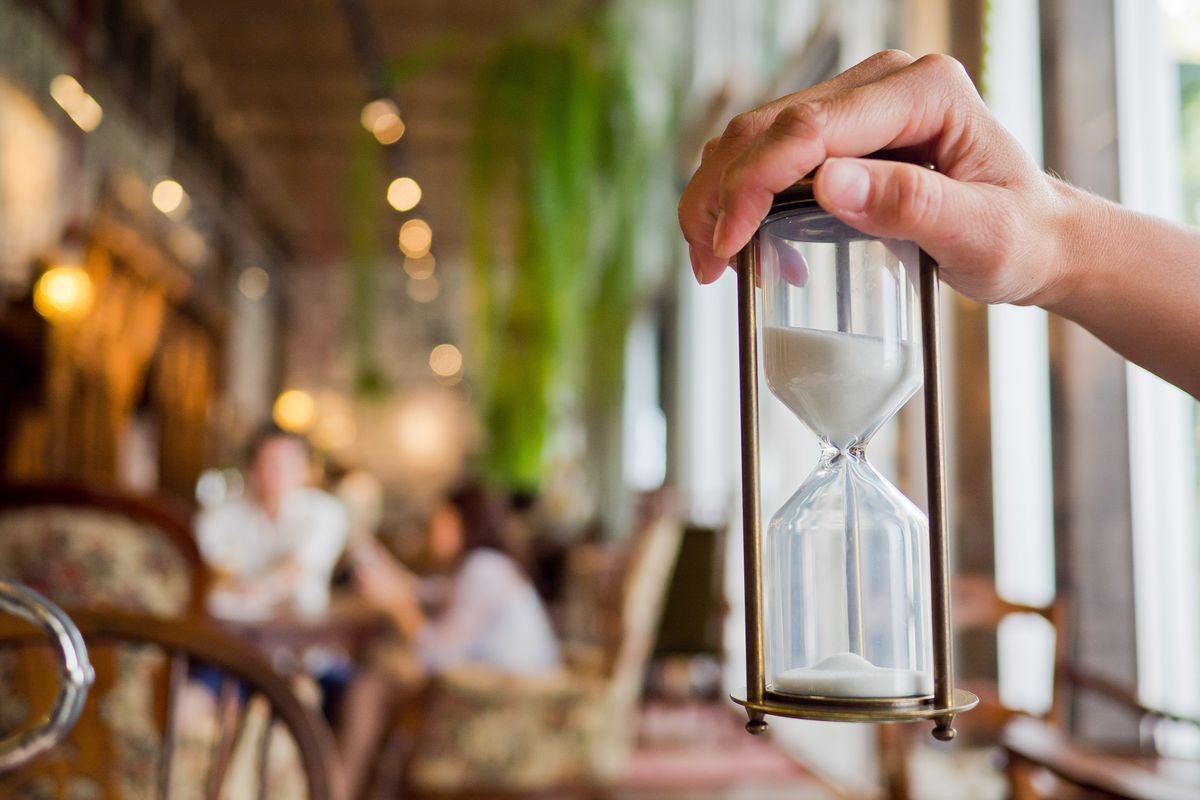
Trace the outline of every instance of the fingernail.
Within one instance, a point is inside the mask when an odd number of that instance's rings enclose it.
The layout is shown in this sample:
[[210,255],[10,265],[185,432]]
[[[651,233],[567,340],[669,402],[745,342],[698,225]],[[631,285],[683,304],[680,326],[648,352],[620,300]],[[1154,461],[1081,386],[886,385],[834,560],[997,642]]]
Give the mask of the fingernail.
[[689,242],[688,247],[689,259],[694,276],[698,283],[704,284],[703,273],[700,266],[700,259],[697,253],[697,247]]
[[713,242],[713,250],[715,254],[722,255],[722,250],[720,246],[723,242],[725,237],[725,230],[728,219],[722,212],[718,217],[714,227]]
[[870,189],[870,178],[868,170],[862,164],[850,159],[827,159],[821,171],[821,181],[825,199],[839,210],[855,213],[863,212],[867,203]]

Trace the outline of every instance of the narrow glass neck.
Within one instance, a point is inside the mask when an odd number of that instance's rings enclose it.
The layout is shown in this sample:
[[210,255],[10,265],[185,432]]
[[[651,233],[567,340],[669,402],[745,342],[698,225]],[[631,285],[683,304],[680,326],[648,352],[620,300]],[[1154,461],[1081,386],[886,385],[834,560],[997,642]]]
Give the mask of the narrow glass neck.
[[820,457],[820,466],[826,468],[841,466],[838,462],[843,461],[864,465],[870,468],[866,455],[865,449],[867,442],[854,440],[850,444],[842,446],[834,443],[826,438],[819,439],[822,450]]

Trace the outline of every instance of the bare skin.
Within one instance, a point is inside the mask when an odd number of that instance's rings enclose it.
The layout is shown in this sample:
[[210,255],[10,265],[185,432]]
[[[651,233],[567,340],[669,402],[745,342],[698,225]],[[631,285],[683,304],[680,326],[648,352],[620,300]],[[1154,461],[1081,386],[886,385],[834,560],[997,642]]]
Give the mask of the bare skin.
[[[1047,175],[990,113],[959,63],[944,55],[915,59],[900,51],[886,50],[828,81],[734,117],[722,135],[706,143],[702,162],[683,194],[678,213],[698,281],[716,281],[738,250],[748,242],[769,209],[773,195],[816,169],[814,191],[820,205],[848,224],[874,236],[914,240],[940,263],[944,281],[966,296],[984,302],[1042,306],[1082,325],[1123,355],[1196,396],[1200,396],[1200,231],[1132,212]],[[881,151],[895,160],[860,158]]]

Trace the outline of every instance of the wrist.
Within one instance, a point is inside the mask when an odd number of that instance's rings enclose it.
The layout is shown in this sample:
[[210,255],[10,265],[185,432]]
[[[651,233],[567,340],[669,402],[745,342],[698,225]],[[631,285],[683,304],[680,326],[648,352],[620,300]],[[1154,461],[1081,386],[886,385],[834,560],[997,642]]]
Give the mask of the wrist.
[[1105,275],[1113,260],[1116,235],[1120,227],[1119,208],[1105,199],[1055,178],[1048,178],[1054,196],[1054,206],[1049,218],[1050,233],[1045,240],[1052,243],[1045,254],[1051,275],[1043,289],[1030,298],[1030,302],[1069,319],[1077,319],[1080,313],[1096,300],[1093,296],[1097,289],[1109,283]]

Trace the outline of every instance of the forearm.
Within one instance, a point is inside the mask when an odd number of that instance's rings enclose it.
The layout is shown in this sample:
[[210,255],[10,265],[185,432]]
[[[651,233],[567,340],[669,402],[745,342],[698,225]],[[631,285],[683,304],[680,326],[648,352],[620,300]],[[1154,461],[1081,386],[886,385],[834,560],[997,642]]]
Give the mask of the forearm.
[[411,602],[396,602],[387,607],[386,612],[392,623],[404,638],[411,640],[415,639],[426,626],[426,618],[419,606]]
[[1048,309],[1080,324],[1125,357],[1200,398],[1200,231],[1131,211],[1061,183],[1060,190],[1068,199],[1069,212],[1064,221],[1062,257],[1066,261],[1065,278],[1055,297],[1043,303]]

